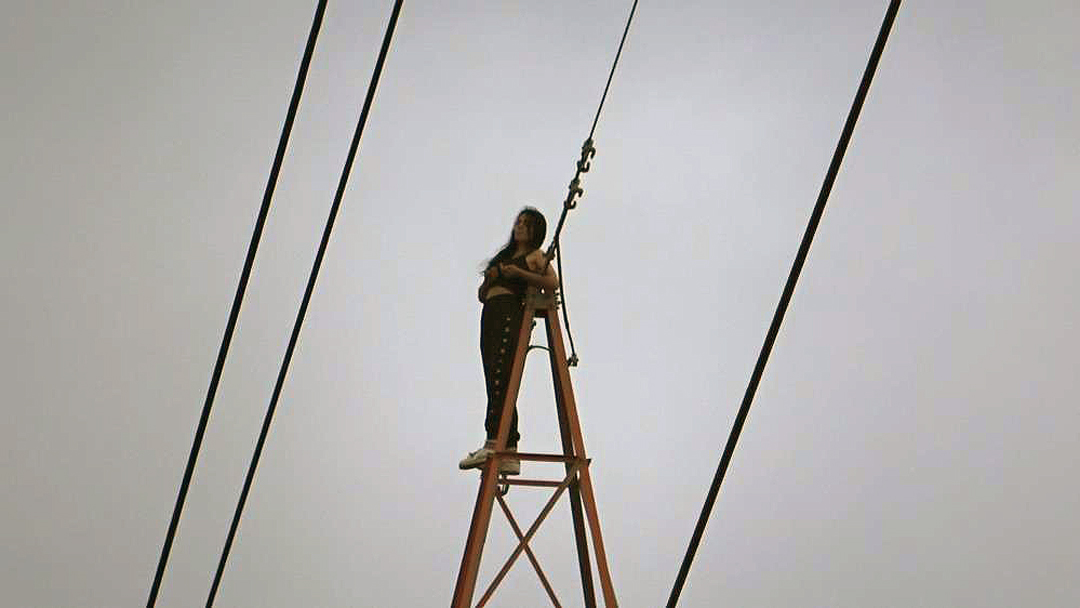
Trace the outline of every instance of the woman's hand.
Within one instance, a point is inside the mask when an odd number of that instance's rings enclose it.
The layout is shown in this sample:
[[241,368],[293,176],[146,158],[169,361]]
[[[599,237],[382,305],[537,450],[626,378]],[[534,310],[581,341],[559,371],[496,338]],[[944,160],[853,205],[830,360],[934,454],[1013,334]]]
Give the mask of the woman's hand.
[[509,264],[501,264],[499,267],[499,271],[503,276],[511,278],[519,278],[523,276],[523,270],[517,266]]

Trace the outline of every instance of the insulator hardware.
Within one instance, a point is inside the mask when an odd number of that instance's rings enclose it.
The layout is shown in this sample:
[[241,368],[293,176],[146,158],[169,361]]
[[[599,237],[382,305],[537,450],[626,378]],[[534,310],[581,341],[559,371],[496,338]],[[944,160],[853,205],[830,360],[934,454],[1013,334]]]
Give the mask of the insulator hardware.
[[570,209],[576,208],[577,204],[577,198],[581,196],[585,191],[580,186],[580,179],[576,177],[569,183],[569,190],[567,198],[564,204],[565,208]]
[[576,164],[577,171],[569,186],[569,190],[568,195],[564,203],[565,209],[574,209],[577,205],[577,199],[585,193],[581,185],[581,174],[589,171],[591,167],[590,161],[595,155],[595,148],[593,144],[593,140],[590,138],[583,143],[581,150],[581,155]]
[[583,143],[581,157],[577,164],[578,171],[582,173],[589,171],[591,164],[589,160],[595,156],[595,148],[593,145],[593,140],[590,138]]

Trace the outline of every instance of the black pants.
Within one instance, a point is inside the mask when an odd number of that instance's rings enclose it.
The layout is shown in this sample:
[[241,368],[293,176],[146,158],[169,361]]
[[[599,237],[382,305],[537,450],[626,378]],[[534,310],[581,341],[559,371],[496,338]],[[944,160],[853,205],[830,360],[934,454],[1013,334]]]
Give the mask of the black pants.
[[[523,300],[518,296],[507,293],[488,298],[483,305],[481,325],[480,347],[486,384],[487,400],[487,410],[485,424],[488,440],[495,440],[497,436],[508,383],[521,327],[523,311]],[[508,448],[515,448],[519,442],[517,406],[514,407],[507,444]]]

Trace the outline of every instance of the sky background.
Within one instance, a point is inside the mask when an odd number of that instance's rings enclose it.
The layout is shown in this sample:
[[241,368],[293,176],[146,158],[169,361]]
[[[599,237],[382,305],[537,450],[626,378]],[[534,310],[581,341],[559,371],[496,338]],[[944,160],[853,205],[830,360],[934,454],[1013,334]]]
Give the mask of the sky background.
[[[1080,411],[1077,407],[1080,286],[1079,4],[910,0],[902,8],[681,600],[680,606],[1080,606]],[[0,115],[1,451],[0,604],[13,607],[113,607],[145,604],[288,103],[315,2],[143,2],[17,2],[5,11],[0,49],[4,88]],[[629,1],[443,2],[406,1],[343,205],[216,604],[239,607],[446,606],[452,593],[478,482],[455,463],[483,439],[484,388],[478,350],[480,266],[507,237],[518,208],[536,204],[554,225],[628,13]],[[597,156],[563,237],[566,296],[581,365],[572,372],[615,589],[623,606],[659,606],[666,600],[883,15],[886,1],[641,3],[596,135]],[[331,2],[159,600],[162,608],[199,606],[205,600],[389,16],[391,2]],[[553,451],[558,445],[549,374],[538,357],[527,365],[521,397],[522,450]],[[532,544],[564,603],[581,603],[568,509],[560,504]],[[519,561],[491,605],[540,607],[547,601],[529,565]],[[494,515],[480,579],[483,586],[513,548],[510,526]],[[526,526],[547,494],[514,489],[510,501]]]

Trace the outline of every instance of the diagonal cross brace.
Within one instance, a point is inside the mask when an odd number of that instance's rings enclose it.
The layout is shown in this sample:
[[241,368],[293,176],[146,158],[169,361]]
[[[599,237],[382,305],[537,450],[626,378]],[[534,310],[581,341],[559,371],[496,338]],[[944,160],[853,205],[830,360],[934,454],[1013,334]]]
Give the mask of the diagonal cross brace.
[[[537,573],[541,583],[555,607],[556,608],[561,608],[561,604],[559,603],[554,591],[541,568],[536,557],[528,545],[524,544],[524,550],[529,560]],[[505,500],[500,494],[495,496],[517,538],[521,543],[525,543],[524,536]]]
[[561,484],[557,488],[523,538],[521,537],[517,546],[483,595],[476,607],[482,608],[492,596],[495,590],[509,571],[513,564],[520,555],[561,496],[576,476],[582,461],[576,461],[569,466],[567,473]]

